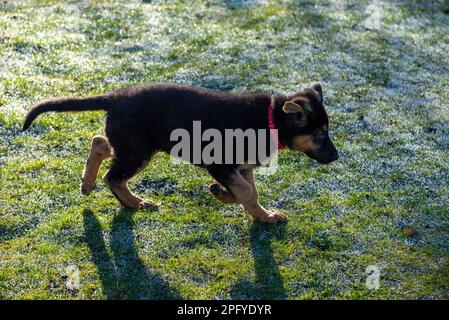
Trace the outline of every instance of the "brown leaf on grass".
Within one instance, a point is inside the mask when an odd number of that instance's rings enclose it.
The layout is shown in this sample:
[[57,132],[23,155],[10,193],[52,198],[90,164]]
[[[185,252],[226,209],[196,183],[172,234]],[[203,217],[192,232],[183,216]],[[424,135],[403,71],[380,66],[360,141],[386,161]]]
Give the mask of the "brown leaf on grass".
[[406,228],[402,230],[402,233],[407,236],[410,237],[412,237],[416,235],[417,233],[417,231],[413,229],[409,228]]

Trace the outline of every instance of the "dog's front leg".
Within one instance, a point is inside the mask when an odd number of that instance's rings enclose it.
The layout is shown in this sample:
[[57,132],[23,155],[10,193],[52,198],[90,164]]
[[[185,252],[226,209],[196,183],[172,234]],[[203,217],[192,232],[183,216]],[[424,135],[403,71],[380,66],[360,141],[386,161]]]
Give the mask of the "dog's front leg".
[[[282,222],[286,220],[285,214],[274,210],[267,210],[261,206],[258,200],[258,193],[254,181],[252,168],[247,170],[233,171],[225,176],[212,174],[216,180],[222,185],[215,184],[210,187],[212,193],[223,203],[239,203],[246,210],[250,213],[254,220],[269,223]],[[224,189],[221,185],[226,186]]]
[[238,202],[234,195],[230,193],[227,189],[220,184],[218,183],[214,183],[209,186],[209,189],[212,194],[221,202],[225,204],[238,203]]
[[247,183],[251,186],[252,190],[252,194],[251,198],[247,201],[241,204],[244,209],[248,211],[254,220],[263,222],[270,223],[284,222],[287,218],[285,214],[276,210],[268,210],[261,206],[258,200],[258,192],[254,181],[253,172],[252,168],[245,170],[241,170],[241,175]]

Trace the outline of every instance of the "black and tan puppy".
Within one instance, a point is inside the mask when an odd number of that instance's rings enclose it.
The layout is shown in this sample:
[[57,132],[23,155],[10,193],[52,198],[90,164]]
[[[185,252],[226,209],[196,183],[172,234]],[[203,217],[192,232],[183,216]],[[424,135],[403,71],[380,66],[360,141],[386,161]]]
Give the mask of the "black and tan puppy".
[[[177,85],[152,84],[123,90],[112,93],[85,98],[68,98],[45,101],[32,107],[28,113],[23,126],[23,130],[27,129],[39,114],[50,111],[62,112],[71,111],[106,110],[107,114],[105,128],[106,137],[96,136],[92,139],[91,148],[84,170],[81,189],[84,194],[89,194],[93,188],[101,163],[109,157],[113,158],[112,166],[104,175],[103,180],[123,206],[129,208],[156,207],[155,203],[138,197],[129,190],[128,181],[145,167],[153,155],[161,150],[169,154],[176,142],[169,138],[174,129],[183,128],[191,134],[193,121],[201,121],[202,129],[214,128],[223,133],[226,129],[277,129],[279,142],[292,150],[302,152],[321,163],[328,163],[338,158],[338,153],[328,135],[329,128],[327,115],[323,106],[323,95],[321,86],[317,84],[291,96],[278,96],[274,97],[264,94],[239,95]],[[239,203],[248,211],[255,220],[272,223],[285,220],[285,215],[280,212],[267,210],[259,204],[257,192],[253,177],[253,169],[261,163],[207,164],[202,162],[197,164],[206,169],[217,182],[210,186],[210,190],[222,203]],[[269,137],[265,143],[270,144]]]

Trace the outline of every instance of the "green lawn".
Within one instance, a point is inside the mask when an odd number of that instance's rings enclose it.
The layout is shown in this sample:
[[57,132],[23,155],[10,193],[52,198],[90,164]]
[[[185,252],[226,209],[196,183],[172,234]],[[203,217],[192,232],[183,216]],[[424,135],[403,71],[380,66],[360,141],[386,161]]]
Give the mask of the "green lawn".
[[[143,299],[147,298],[250,299],[434,299],[449,298],[449,5],[448,1],[368,1],[227,0],[79,1],[1,1],[0,7],[0,299]],[[210,195],[206,186],[213,181],[204,171],[187,164],[173,164],[167,155],[158,155],[131,185],[136,192],[163,204],[158,211],[141,210],[133,212],[122,209],[100,179],[94,192],[86,199],[79,191],[80,177],[92,135],[102,134],[103,112],[41,115],[28,132],[19,132],[25,112],[32,104],[50,97],[91,95],[146,82],[175,82],[235,92],[260,91],[271,93],[293,93],[316,81],[322,83],[331,121],[331,134],[340,152],[340,160],[330,166],[318,166],[303,155],[282,150],[279,158],[280,168],[274,176],[256,176],[263,205],[288,211],[289,223],[274,226],[254,223],[237,205],[224,206]],[[372,264],[381,268],[379,291],[365,288],[366,268]],[[67,266],[80,268],[80,290],[68,290],[65,283]],[[402,234],[404,227],[418,231],[414,237]]]

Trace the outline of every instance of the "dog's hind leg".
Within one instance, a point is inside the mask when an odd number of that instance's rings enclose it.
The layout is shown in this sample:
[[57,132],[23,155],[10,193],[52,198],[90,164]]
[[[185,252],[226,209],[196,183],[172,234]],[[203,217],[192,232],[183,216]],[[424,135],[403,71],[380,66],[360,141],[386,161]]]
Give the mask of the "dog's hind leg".
[[96,178],[100,167],[103,161],[108,158],[112,156],[113,151],[106,137],[100,136],[94,136],[91,142],[91,148],[83,171],[81,187],[81,192],[85,195],[89,195],[95,185]]
[[114,160],[111,167],[102,178],[114,195],[124,207],[132,209],[145,208],[155,208],[159,205],[149,200],[143,199],[131,192],[128,186],[128,181],[147,166],[149,159],[143,160],[136,157],[132,158],[128,158],[117,156]]
[[112,165],[103,177],[103,180],[114,195],[125,208],[135,209],[142,208],[154,208],[158,205],[153,202],[139,197],[130,191],[128,185],[128,181],[146,167],[151,157],[155,154],[156,150],[143,127],[138,123],[134,122],[133,118],[130,114],[128,117],[110,111],[106,120],[105,132],[109,142],[112,147],[114,152],[114,156],[112,160]]

